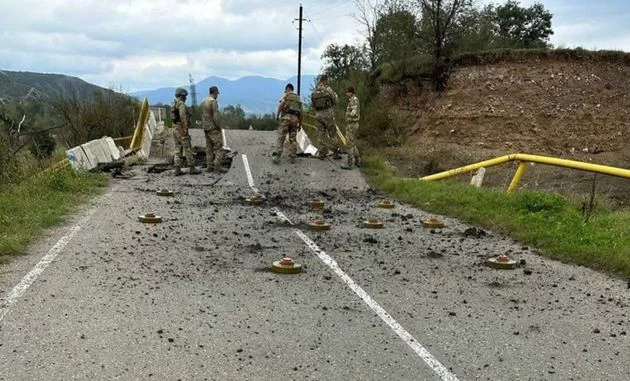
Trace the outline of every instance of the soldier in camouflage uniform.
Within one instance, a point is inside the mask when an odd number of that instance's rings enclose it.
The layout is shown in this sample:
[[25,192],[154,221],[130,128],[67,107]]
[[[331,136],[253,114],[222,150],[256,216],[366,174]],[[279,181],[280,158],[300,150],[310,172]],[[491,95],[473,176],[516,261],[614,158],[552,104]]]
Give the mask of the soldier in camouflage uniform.
[[354,87],[349,87],[346,95],[348,98],[348,103],[345,116],[346,118],[346,137],[347,163],[341,166],[342,169],[352,169],[353,163],[359,165],[360,161],[356,144],[356,134],[359,127],[360,113],[360,103],[358,97],[356,96]]
[[223,166],[223,145],[222,136],[220,115],[217,98],[219,94],[219,89],[215,86],[209,87],[209,96],[201,102],[202,118],[202,125],[204,130],[206,141],[206,148],[207,172],[212,172],[213,170],[217,172],[223,173],[228,171]]
[[202,173],[195,166],[194,158],[192,150],[191,139],[189,132],[190,120],[191,114],[186,105],[185,104],[187,92],[184,88],[177,88],[175,94],[176,98],[171,108],[174,132],[175,149],[174,158],[175,176],[181,175],[181,158],[180,153],[183,149],[183,154],[185,155],[189,169],[189,174],[197,174]]
[[332,144],[335,159],[340,159],[338,147],[338,143],[336,133],[336,127],[334,113],[334,107],[338,102],[338,95],[329,87],[327,74],[321,75],[319,83],[311,95],[311,102],[316,111],[316,124],[320,149],[319,147],[318,155],[321,160],[325,159]]
[[274,153],[273,162],[279,165],[283,150],[285,141],[287,134],[289,137],[289,161],[294,164],[297,153],[297,144],[296,137],[297,133],[301,127],[303,115],[303,107],[302,102],[299,96],[293,92],[294,88],[290,82],[285,88],[285,94],[281,97],[277,112],[277,118],[281,120],[277,133],[277,137],[276,152]]

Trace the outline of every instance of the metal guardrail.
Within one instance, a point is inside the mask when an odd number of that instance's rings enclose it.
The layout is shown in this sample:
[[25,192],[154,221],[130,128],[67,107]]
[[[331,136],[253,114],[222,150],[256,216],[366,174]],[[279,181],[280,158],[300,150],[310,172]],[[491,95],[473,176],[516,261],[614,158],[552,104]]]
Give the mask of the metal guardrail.
[[536,155],[517,153],[503,156],[458,168],[423,177],[419,180],[434,181],[452,177],[478,170],[478,169],[490,167],[506,163],[512,161],[518,161],[519,165],[507,190],[509,192],[513,192],[517,189],[521,179],[526,170],[527,163],[537,163],[580,170],[609,175],[623,178],[630,179],[630,170],[621,168],[597,164],[593,164],[584,162]]

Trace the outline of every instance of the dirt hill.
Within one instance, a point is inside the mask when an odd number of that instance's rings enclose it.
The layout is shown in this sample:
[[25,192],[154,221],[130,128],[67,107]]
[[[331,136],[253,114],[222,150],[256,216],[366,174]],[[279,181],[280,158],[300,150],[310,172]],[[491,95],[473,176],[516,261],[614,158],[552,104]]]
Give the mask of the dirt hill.
[[[416,177],[508,153],[530,153],[630,168],[630,59],[623,52],[613,55],[583,54],[579,57],[561,54],[533,54],[494,60],[488,63],[461,64],[455,67],[446,91],[439,94],[415,85],[407,85],[405,97],[396,96],[401,86],[391,87],[384,92],[388,99],[395,99],[396,112],[404,118],[409,129],[405,146],[390,151],[403,175]],[[550,188],[563,191],[583,191],[592,184],[593,175],[578,171],[537,166],[524,177],[524,186]],[[599,177],[600,190],[617,198],[630,198],[630,180]],[[492,185],[505,185],[510,179],[514,166],[504,166],[488,178]]]

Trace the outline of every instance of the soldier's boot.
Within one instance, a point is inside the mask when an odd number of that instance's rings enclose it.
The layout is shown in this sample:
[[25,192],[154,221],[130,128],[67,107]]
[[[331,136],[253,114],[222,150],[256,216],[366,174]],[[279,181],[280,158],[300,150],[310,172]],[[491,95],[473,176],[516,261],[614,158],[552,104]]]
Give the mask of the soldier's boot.
[[191,166],[190,165],[188,174],[193,175],[201,174],[202,172],[202,171],[198,169],[194,166]]
[[295,164],[296,161],[296,157],[294,156],[290,156],[289,159],[289,161],[291,164]]
[[342,158],[340,154],[340,150],[339,149],[335,149],[333,155],[333,159],[336,160],[341,160]]
[[218,173],[223,174],[228,172],[228,169],[220,165],[214,167],[214,171]]
[[280,155],[279,155],[276,153],[274,153],[272,160],[273,164],[280,164]]
[[179,166],[175,166],[174,176],[181,176],[182,174],[181,168]]
[[214,170],[212,166],[207,166],[206,168],[206,172],[209,173],[215,172],[214,171]]
[[353,169],[353,165],[352,160],[348,159],[346,163],[341,165],[341,168],[346,170],[350,170]]
[[357,167],[361,167],[362,163],[362,162],[359,156],[357,154],[354,159],[354,163]]

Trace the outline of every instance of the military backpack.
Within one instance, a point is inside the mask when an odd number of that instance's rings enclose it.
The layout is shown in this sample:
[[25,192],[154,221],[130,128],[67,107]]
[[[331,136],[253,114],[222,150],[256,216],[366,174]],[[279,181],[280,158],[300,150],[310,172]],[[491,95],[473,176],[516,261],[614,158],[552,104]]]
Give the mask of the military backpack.
[[317,111],[325,110],[333,107],[333,101],[332,97],[326,89],[325,87],[319,86],[315,90],[311,95],[311,99],[312,105]]
[[302,103],[299,95],[292,93],[288,93],[285,98],[285,113],[294,115],[299,116],[302,111]]
[[173,123],[180,123],[181,121],[181,119],[178,107],[177,106],[177,101],[175,101],[171,107],[171,118]]

